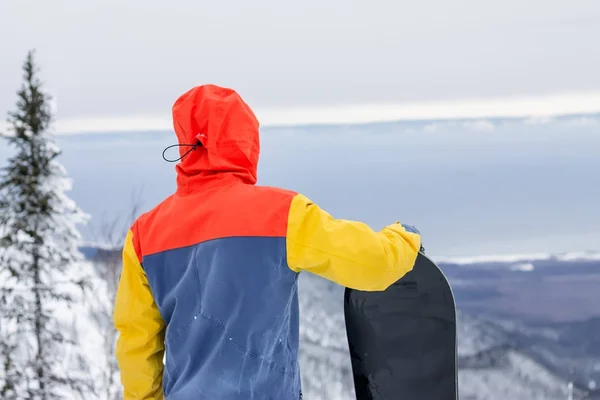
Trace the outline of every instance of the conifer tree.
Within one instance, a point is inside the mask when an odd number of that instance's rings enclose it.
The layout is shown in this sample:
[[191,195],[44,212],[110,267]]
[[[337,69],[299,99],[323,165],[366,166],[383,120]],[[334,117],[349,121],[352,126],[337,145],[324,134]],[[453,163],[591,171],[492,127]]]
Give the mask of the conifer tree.
[[78,347],[70,326],[63,323],[73,302],[73,296],[86,288],[86,278],[78,272],[77,263],[83,259],[79,249],[80,235],[75,225],[86,221],[87,217],[65,193],[72,185],[63,167],[57,160],[60,151],[50,132],[52,119],[49,95],[43,92],[34,58],[34,52],[30,50],[23,65],[23,84],[17,95],[16,111],[9,113],[9,132],[2,134],[2,138],[16,151],[8,160],[0,175],[0,399],[43,400],[78,397],[89,389],[84,356],[78,355],[79,368],[68,367],[65,360],[73,361],[73,349]]

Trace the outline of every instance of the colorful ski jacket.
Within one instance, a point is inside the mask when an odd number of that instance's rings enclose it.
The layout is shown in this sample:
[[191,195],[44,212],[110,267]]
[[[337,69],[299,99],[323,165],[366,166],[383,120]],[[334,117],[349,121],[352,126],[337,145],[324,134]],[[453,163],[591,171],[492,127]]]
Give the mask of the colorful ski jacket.
[[180,144],[202,143],[196,149],[180,146],[180,155],[190,152],[176,165],[177,191],[135,221],[125,239],[122,270],[115,302],[114,323],[119,333],[116,351],[125,400],[159,399],[178,400],[296,400],[300,398],[301,386],[298,359],[299,335],[299,314],[297,280],[299,272],[307,271],[344,286],[367,291],[382,291],[411,270],[421,244],[420,236],[396,222],[376,232],[362,222],[336,219],[303,195],[289,190],[257,185],[257,166],[259,155],[259,124],[253,112],[234,90],[211,85],[194,87],[178,99],[173,106],[174,127]]

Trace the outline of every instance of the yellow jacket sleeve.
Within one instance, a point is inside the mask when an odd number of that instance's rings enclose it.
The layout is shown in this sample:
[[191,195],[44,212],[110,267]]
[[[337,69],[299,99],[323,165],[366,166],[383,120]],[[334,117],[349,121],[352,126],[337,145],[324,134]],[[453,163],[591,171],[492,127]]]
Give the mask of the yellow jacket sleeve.
[[301,194],[297,194],[292,201],[288,217],[287,240],[287,259],[289,268],[296,272],[307,271],[346,287],[366,291],[379,291],[384,290],[412,269],[421,246],[420,235],[406,230],[398,223],[387,226],[380,231],[374,231],[367,225],[361,222],[336,219]]
[[115,299],[114,320],[115,327],[119,333],[116,350],[116,356],[120,371],[124,395],[123,400],[164,400],[162,383],[164,344],[164,323],[152,296],[147,279],[133,245],[133,234],[131,229],[126,238],[123,251],[123,263],[121,275]]

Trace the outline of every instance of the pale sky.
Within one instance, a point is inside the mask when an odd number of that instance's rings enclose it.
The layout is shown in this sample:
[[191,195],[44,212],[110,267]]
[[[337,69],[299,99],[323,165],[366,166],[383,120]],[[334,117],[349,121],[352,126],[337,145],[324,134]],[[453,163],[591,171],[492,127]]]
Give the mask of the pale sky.
[[335,122],[403,118],[429,118],[468,115],[484,116],[545,113],[600,112],[600,0],[426,0],[422,1],[386,0],[354,1],[329,0],[277,1],[273,0],[233,1],[144,1],[4,0],[0,2],[0,115],[13,108],[21,76],[21,65],[28,49],[36,47],[44,81],[57,100],[57,120],[64,130],[109,129],[155,126],[168,129],[171,105],[180,94],[197,84],[212,83],[235,88],[256,111],[261,122]]

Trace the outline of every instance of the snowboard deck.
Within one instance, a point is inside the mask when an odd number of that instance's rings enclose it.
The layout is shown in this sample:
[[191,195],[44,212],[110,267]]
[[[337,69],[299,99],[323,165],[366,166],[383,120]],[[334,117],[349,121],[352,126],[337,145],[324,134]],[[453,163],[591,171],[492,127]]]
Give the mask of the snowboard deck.
[[450,285],[440,268],[423,254],[419,253],[412,270],[383,292],[366,292],[346,288],[344,299],[345,322],[350,352],[355,390],[357,400],[458,400],[458,373],[456,331],[456,313],[454,297]]

